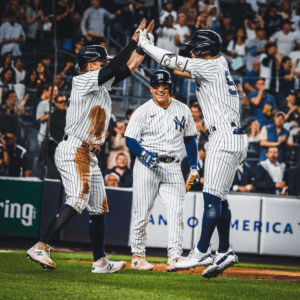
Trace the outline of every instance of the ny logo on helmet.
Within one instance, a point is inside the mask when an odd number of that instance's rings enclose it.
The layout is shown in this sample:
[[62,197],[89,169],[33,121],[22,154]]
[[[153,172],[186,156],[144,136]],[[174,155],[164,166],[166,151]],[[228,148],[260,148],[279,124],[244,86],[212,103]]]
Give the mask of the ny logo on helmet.
[[159,80],[164,78],[164,74],[162,73],[157,73],[156,75],[158,80]]
[[175,130],[178,130],[178,126],[179,128],[180,133],[185,127],[185,124],[186,120],[184,116],[182,116],[182,118],[181,123],[179,120],[177,116],[176,116],[174,120],[176,128],[175,126]]

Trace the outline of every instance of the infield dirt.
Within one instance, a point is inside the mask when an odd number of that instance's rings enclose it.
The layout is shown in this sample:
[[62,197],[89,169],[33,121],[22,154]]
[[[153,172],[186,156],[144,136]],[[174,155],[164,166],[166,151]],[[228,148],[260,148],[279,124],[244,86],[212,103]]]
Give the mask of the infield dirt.
[[[248,279],[265,280],[278,281],[287,282],[300,283],[300,271],[284,270],[265,269],[246,267],[231,267],[218,277],[246,278]],[[176,272],[181,273],[186,273],[198,275],[201,275],[203,271],[206,267],[195,267],[197,268],[192,268],[188,270],[176,270]],[[154,265],[154,271],[167,272],[167,264],[161,263],[150,263]],[[68,260],[69,262],[88,263],[92,264],[92,261],[86,261]],[[131,269],[131,262],[126,262],[126,268]],[[150,271],[144,271],[147,272],[152,272]]]

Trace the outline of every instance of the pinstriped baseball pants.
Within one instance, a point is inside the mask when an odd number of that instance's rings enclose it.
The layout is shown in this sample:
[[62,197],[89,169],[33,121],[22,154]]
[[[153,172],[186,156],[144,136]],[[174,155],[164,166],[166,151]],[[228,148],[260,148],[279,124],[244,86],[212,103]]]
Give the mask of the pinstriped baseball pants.
[[90,215],[97,215],[106,213],[108,210],[107,200],[104,182],[98,163],[97,157],[88,150],[88,149],[81,147],[82,143],[79,139],[69,136],[67,141],[62,140],[56,149],[55,156],[55,164],[60,173],[66,194],[66,199],[65,203],[71,206],[80,213],[86,208]]
[[184,181],[179,162],[167,163],[160,163],[156,169],[151,169],[144,164],[141,160],[137,158],[133,170],[133,197],[131,235],[131,250],[133,254],[144,257],[146,252],[145,248],[147,240],[147,226],[156,196],[159,195],[162,199],[166,208],[167,212],[168,245],[168,255],[177,250],[182,251],[183,229],[183,219],[184,199],[186,194]]
[[233,134],[233,129],[224,129],[222,130],[217,130],[210,134],[209,138],[209,142],[205,144],[206,156],[204,174],[204,185],[203,192],[209,193],[218,197],[222,200],[227,200],[227,196],[234,179],[235,174],[238,166],[247,156],[247,135]]

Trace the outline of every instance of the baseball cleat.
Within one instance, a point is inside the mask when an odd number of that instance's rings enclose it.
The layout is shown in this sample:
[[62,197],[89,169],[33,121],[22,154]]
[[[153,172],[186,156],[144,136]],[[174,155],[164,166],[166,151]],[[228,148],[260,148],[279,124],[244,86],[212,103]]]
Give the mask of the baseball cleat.
[[131,266],[133,269],[142,270],[153,270],[154,268],[154,266],[152,264],[148,263],[144,257],[136,256],[138,255],[133,255],[132,257]]
[[181,252],[180,251],[176,251],[178,252],[173,253],[168,256],[167,269],[167,271],[172,271],[176,269],[175,266],[175,264],[185,259],[181,256]]
[[42,242],[38,242],[38,243],[28,250],[26,256],[32,260],[33,261],[39,264],[45,269],[54,270],[56,267],[56,263],[53,262],[50,258],[50,251],[52,248],[48,245]]
[[212,258],[210,247],[206,253],[201,253],[195,245],[194,249],[191,250],[188,256],[183,260],[177,263],[175,263],[175,268],[181,269],[190,268],[206,265],[212,264],[213,262],[213,256]]
[[93,263],[92,269],[92,273],[115,273],[125,268],[126,264],[126,262],[124,261],[114,262],[116,261],[110,261],[108,257],[103,257]]
[[215,277],[222,273],[223,271],[237,263],[238,263],[238,259],[237,255],[233,252],[231,248],[230,247],[226,253],[218,253],[216,250],[216,255],[213,264],[203,271],[202,276],[205,278],[210,278]]

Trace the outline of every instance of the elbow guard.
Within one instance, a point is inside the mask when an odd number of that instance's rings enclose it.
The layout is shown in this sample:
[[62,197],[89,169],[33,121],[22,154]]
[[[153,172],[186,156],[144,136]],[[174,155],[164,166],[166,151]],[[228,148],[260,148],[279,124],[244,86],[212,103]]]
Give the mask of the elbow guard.
[[175,69],[179,71],[184,72],[186,68],[188,62],[188,58],[177,55],[175,54],[169,53],[164,55],[160,63],[162,65],[160,66],[167,67],[173,69]]

